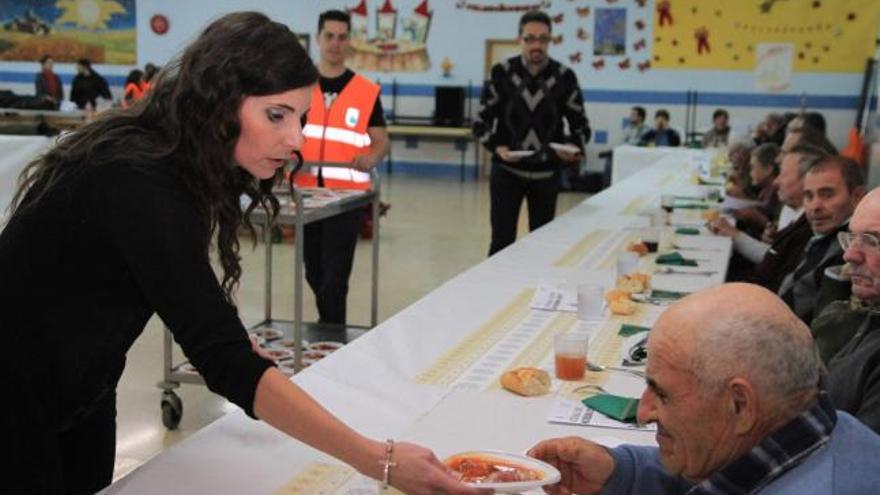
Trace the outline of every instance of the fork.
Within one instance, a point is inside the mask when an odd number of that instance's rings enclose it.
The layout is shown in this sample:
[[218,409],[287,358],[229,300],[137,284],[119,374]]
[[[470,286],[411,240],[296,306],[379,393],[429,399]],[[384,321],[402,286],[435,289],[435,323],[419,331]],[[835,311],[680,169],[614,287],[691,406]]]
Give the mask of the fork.
[[673,250],[702,251],[720,252],[722,249],[714,248],[704,247],[684,246],[673,244]]
[[673,269],[673,268],[666,267],[658,269],[655,273],[659,274],[682,275],[695,275],[710,276],[714,275],[718,273],[717,271],[707,270],[702,270],[686,271]]

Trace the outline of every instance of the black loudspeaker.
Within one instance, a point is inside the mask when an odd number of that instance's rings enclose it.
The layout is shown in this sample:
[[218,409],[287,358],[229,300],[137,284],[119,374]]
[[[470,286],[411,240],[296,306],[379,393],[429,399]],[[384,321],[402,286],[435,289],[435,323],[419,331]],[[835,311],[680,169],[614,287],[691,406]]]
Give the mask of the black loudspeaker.
[[460,127],[464,124],[465,102],[465,88],[456,86],[437,86],[435,89],[435,96],[434,125],[438,126],[453,127]]

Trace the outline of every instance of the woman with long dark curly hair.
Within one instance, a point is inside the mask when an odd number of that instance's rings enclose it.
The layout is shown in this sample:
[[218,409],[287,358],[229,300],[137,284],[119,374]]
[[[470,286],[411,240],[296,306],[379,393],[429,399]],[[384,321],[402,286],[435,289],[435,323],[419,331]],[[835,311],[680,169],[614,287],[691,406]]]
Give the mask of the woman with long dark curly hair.
[[[367,439],[344,425],[254,351],[233,304],[233,294],[241,274],[237,232],[242,223],[254,233],[247,216],[257,204],[277,215],[278,202],[270,192],[284,165],[302,144],[301,126],[318,73],[294,34],[286,27],[258,13],[236,13],[217,19],[163,72],[147,97],[126,111],[110,112],[66,137],[25,169],[5,228],[0,237],[0,330],[6,341],[0,367],[9,399],[0,421],[3,443],[13,460],[2,483],[10,493],[92,493],[110,483],[115,449],[115,391],[128,350],[154,312],[159,314],[211,390],[290,435],[348,463],[370,477],[387,479],[407,493],[479,493],[455,481],[428,449],[405,443],[396,444],[388,457],[385,443]],[[210,250],[215,238],[222,274],[220,281],[210,266]],[[250,196],[252,205],[242,212],[240,195]]]

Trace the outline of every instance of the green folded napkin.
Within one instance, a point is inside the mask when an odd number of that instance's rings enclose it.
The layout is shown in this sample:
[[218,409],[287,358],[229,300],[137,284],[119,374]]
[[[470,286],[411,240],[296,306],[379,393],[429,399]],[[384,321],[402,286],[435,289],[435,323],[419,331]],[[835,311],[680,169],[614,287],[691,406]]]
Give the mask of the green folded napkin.
[[636,422],[639,399],[619,396],[608,394],[598,394],[582,400],[583,404],[588,407],[605,415],[622,422],[632,423]]
[[655,263],[659,265],[691,266],[698,266],[698,263],[694,260],[685,258],[678,252],[673,251],[673,252],[662,254],[657,256]]
[[699,209],[703,210],[711,208],[708,204],[700,203],[685,203],[683,204],[675,204],[673,209]]
[[684,227],[680,227],[675,230],[675,234],[684,235],[698,235],[700,234],[700,230],[696,228]]
[[674,300],[678,300],[690,294],[687,292],[680,292],[676,291],[660,290],[655,289],[651,291],[650,296],[653,299]]
[[617,334],[624,337],[628,337],[638,333],[650,331],[650,327],[646,327],[642,326],[627,324],[622,324]]

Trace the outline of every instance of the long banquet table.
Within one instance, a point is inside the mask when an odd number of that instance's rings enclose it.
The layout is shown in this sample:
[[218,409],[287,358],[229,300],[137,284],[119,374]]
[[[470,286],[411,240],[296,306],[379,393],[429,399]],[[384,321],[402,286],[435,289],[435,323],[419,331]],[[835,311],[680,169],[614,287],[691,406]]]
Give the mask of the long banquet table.
[[[691,182],[695,162],[708,160],[704,152],[681,149],[588,200],[489,259],[465,271],[349,345],[295,376],[294,380],[340,418],[368,436],[420,442],[432,448],[441,458],[460,451],[491,448],[522,453],[541,438],[577,434],[612,446],[620,443],[655,444],[652,431],[548,423],[548,413],[565,397],[575,395],[572,382],[554,382],[554,393],[534,398],[517,397],[497,387],[499,374],[512,366],[526,364],[544,366],[552,373],[552,335],[563,331],[590,332],[590,361],[618,365],[625,340],[616,333],[623,322],[650,326],[664,308],[641,303],[636,314],[626,317],[606,317],[600,322],[581,322],[571,313],[530,310],[531,297],[539,283],[567,287],[584,282],[613,285],[616,256],[650,219],[638,214],[657,209],[660,194],[698,195],[705,192]],[[379,493],[376,484],[333,459],[266,426],[235,410],[148,462],[107,489],[106,494],[200,493],[353,494]],[[660,244],[692,247],[683,254],[700,259],[700,268],[717,272],[710,275],[653,275],[654,288],[691,292],[723,282],[731,246],[728,239],[709,235],[677,236],[669,228]],[[588,373],[585,383],[599,384],[614,393],[638,397],[644,386],[642,380],[623,373]],[[676,210],[672,215],[672,224],[702,224],[699,210]],[[641,270],[655,271],[652,254],[640,259]]]

